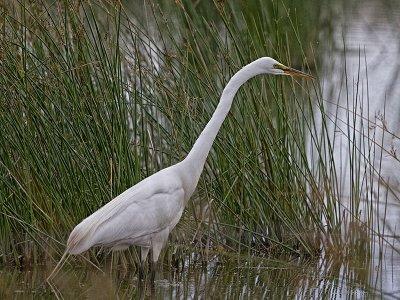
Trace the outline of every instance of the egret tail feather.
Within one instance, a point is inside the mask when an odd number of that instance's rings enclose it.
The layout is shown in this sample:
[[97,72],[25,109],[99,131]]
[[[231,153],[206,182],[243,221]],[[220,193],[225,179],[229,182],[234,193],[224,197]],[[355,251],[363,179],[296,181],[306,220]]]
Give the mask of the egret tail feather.
[[69,253],[67,248],[63,254],[61,258],[51,273],[47,278],[46,281],[49,282],[58,272],[63,266],[65,263],[68,257]]

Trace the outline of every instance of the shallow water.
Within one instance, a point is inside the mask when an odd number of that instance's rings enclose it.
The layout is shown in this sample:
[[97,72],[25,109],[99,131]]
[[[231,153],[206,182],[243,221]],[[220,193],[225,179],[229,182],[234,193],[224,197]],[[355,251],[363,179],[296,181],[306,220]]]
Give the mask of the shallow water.
[[[374,141],[383,147],[383,152],[376,146],[370,154],[375,169],[379,172],[382,180],[386,181],[388,188],[382,184],[372,186],[373,194],[371,198],[377,218],[373,228],[386,235],[389,242],[393,241],[397,251],[377,247],[373,253],[371,267],[377,269],[371,273],[370,283],[376,282],[376,288],[382,290],[382,297],[387,298],[391,295],[396,299],[400,299],[400,260],[399,247],[400,207],[399,203],[400,166],[397,153],[400,146],[400,79],[400,30],[400,1],[367,0],[342,2],[333,8],[332,30],[329,35],[325,32],[322,36],[329,36],[329,45],[323,55],[322,62],[323,77],[322,84],[328,112],[333,116],[337,113],[337,120],[345,120],[336,128],[330,127],[331,134],[336,136],[335,157],[342,164],[338,168],[342,182],[343,200],[349,196],[352,185],[349,179],[349,152],[346,123],[355,124],[367,139],[354,137],[356,145],[362,145],[367,141]],[[359,115],[354,117],[351,112],[356,110]],[[366,119],[361,122],[360,114]],[[336,112],[337,104],[341,107]],[[382,258],[378,250],[383,252]]]
[[[230,259],[220,256],[213,256],[206,261],[200,256],[192,254],[181,258],[175,267],[169,267],[164,259],[163,270],[158,272],[154,287],[147,278],[144,282],[138,281],[136,271],[122,268],[110,270],[105,262],[102,267],[105,273],[90,267],[82,269],[66,267],[57,275],[51,285],[45,283],[45,279],[51,270],[38,266],[28,270],[5,269],[0,272],[0,295],[1,299],[55,297],[69,299],[73,298],[106,299],[154,298],[159,299],[255,299],[275,297],[280,298],[356,298],[354,299],[381,297],[388,299],[400,298],[400,291],[395,291],[400,278],[400,260],[388,262],[376,261],[371,265],[367,258],[339,262],[339,260],[331,261],[322,259],[314,261],[310,260],[275,261],[246,258]],[[393,284],[382,289],[382,279]],[[386,253],[390,256],[391,250]]]

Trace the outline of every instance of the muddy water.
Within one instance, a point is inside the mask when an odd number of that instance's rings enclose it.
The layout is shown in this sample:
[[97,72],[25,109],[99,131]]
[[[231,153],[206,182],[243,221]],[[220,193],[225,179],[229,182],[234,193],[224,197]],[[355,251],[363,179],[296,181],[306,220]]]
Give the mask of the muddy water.
[[[255,299],[276,297],[281,299],[286,298],[353,298],[357,299],[378,297],[382,296],[387,299],[399,297],[400,295],[389,291],[382,291],[381,280],[376,280],[376,275],[388,266],[382,263],[378,266],[371,266],[368,260],[361,258],[355,261],[342,262],[321,260],[313,261],[302,260],[296,261],[256,261],[248,258],[236,259],[229,259],[218,256],[211,257],[206,261],[199,256],[191,255],[185,258],[181,258],[174,268],[165,263],[157,275],[153,286],[148,279],[140,283],[134,270],[104,268],[104,273],[92,268],[79,269],[66,267],[57,276],[51,286],[45,283],[45,279],[51,270],[47,270],[38,266],[32,269],[23,271],[6,269],[0,272],[0,298],[5,299],[43,298],[110,299],[151,298],[166,299]],[[392,282],[399,280],[400,269],[389,267],[392,277],[386,279]],[[400,266],[400,261],[395,261],[393,265]]]

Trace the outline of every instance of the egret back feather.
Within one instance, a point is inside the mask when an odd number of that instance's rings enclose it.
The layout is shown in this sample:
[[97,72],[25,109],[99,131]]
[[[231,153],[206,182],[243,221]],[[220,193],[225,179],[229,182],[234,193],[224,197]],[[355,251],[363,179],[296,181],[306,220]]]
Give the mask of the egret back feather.
[[[129,237],[132,239],[148,234],[150,234],[159,229],[163,229],[167,224],[179,210],[182,206],[179,201],[184,195],[179,177],[177,181],[175,174],[170,174],[171,166],[143,180],[134,186],[130,188],[115,198],[78,224],[71,233],[67,242],[67,251],[72,254],[78,254],[97,244],[111,244],[115,241],[123,240]],[[152,216],[155,212],[155,207],[163,207],[163,212],[159,215],[164,216],[165,208],[165,205],[170,206],[171,214],[165,215],[165,222],[160,222],[158,216]],[[144,216],[147,221],[155,220],[155,224],[145,226],[144,222],[140,222]],[[121,220],[132,219],[126,224]]]

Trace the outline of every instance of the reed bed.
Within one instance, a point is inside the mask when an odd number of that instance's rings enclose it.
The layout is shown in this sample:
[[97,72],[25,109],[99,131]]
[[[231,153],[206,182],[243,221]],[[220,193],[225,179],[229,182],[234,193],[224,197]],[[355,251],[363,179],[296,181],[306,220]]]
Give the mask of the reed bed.
[[[0,259],[5,264],[41,263],[48,257],[57,258],[62,251],[68,234],[74,225],[132,185],[161,169],[179,161],[186,155],[215,109],[224,85],[241,66],[261,56],[272,56],[286,64],[307,70],[318,76],[319,72],[315,49],[309,41],[315,38],[311,25],[318,14],[312,11],[301,25],[293,11],[296,5],[274,2],[264,5],[259,0],[233,4],[216,1],[150,1],[132,6],[110,2],[85,2],[68,0],[52,2],[12,1],[0,8]],[[215,254],[272,257],[279,255],[310,257],[323,253],[347,256],[355,249],[369,256],[375,221],[373,188],[380,177],[373,154],[380,145],[363,130],[371,123],[352,101],[346,108],[349,114],[344,133],[350,153],[351,193],[345,200],[334,154],[336,145],[329,130],[342,130],[334,116],[327,113],[318,82],[296,82],[291,78],[263,77],[252,80],[241,89],[211,151],[197,191],[172,237],[168,251],[191,251]],[[138,259],[134,251],[118,255],[123,261]]]

